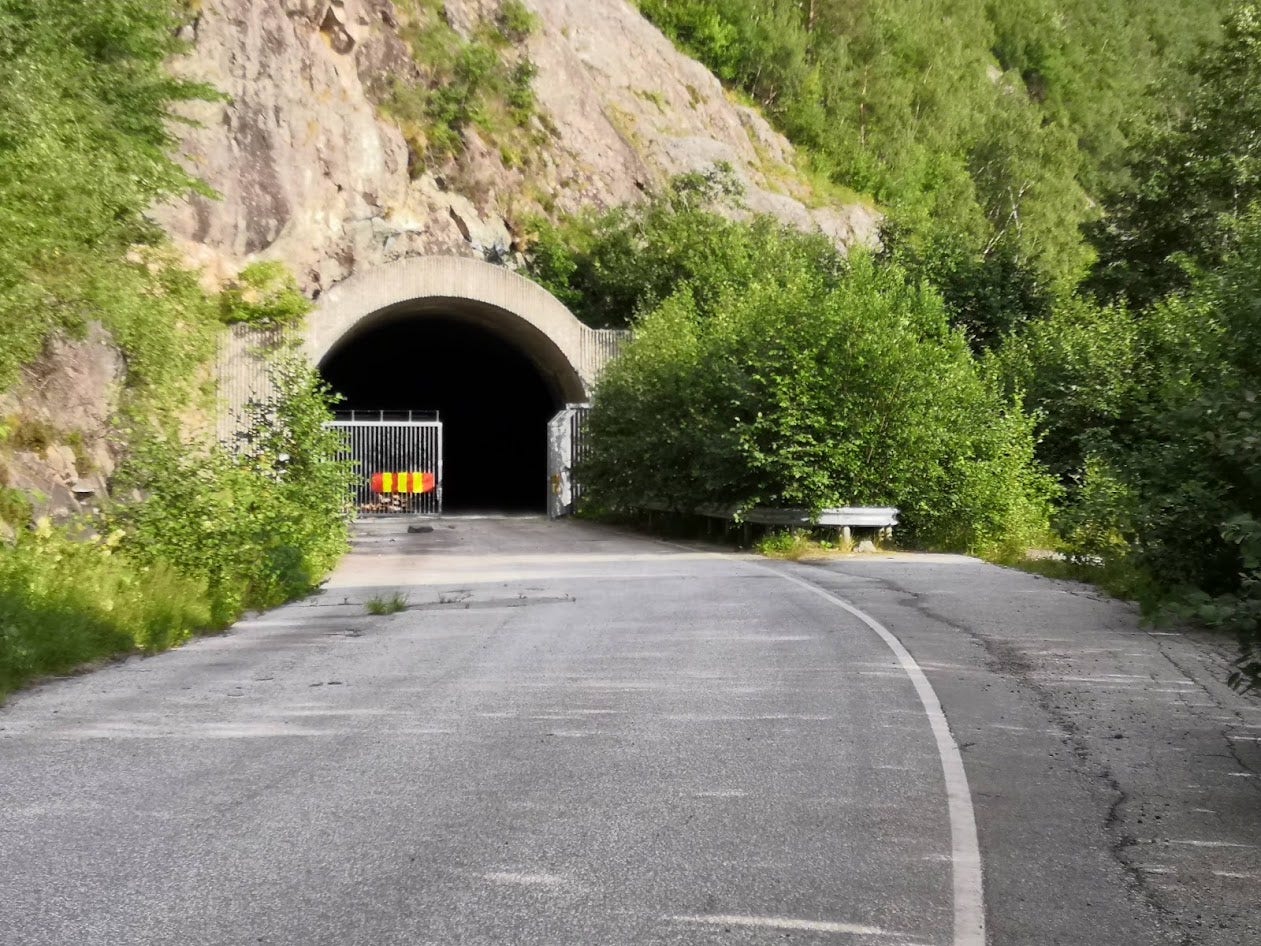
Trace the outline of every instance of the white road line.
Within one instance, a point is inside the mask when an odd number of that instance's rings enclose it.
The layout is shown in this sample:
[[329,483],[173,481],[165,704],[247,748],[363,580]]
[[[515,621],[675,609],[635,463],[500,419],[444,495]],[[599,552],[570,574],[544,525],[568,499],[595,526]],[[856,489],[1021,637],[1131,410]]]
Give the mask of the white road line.
[[[876,633],[892,651],[917,693],[934,735],[946,787],[952,846],[951,854],[954,922],[953,946],[986,946],[985,916],[982,868],[975,814],[962,757],[936,693],[920,666],[899,639],[876,619],[847,601],[813,584],[758,561],[745,558],[744,563],[760,571],[769,572],[826,600],[855,617]],[[695,557],[730,560],[730,556],[708,552]],[[660,544],[692,552],[688,547],[664,540],[657,540]]]
[[1211,848],[1231,848],[1248,849],[1254,847],[1252,845],[1233,842],[1215,841],[1192,839],[1164,839],[1164,843],[1170,844]]
[[803,931],[841,933],[856,935],[879,936],[892,935],[880,928],[856,924],[825,921],[816,921],[793,918],[734,915],[721,915],[688,915],[672,916],[668,918],[676,922]]
[[762,570],[768,571],[830,602],[860,620],[878,635],[892,651],[916,690],[934,735],[946,785],[949,819],[951,828],[954,917],[954,946],[986,946],[982,869],[975,815],[965,769],[959,749],[934,689],[915,659],[897,637],[873,617],[841,598],[813,584],[769,566],[749,562]]

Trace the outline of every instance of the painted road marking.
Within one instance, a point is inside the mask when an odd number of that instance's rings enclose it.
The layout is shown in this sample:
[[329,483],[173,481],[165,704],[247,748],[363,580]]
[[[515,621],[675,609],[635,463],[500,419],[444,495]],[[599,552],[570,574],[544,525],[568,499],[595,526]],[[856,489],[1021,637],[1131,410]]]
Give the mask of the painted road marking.
[[918,663],[897,637],[873,617],[845,600],[813,584],[769,566],[749,562],[760,570],[768,571],[830,602],[855,617],[880,636],[892,651],[914,687],[929,720],[936,743],[947,791],[948,811],[951,830],[954,915],[954,946],[986,946],[982,870],[975,814],[962,757],[936,693]]
[[[961,753],[935,691],[918,663],[897,637],[876,619],[849,602],[809,582],[758,561],[746,558],[738,560],[761,572],[769,572],[826,600],[855,617],[877,634],[891,650],[917,693],[935,739],[946,788],[952,847],[951,853],[954,924],[953,946],[986,946],[985,917],[982,869],[974,808]],[[657,540],[662,545],[684,550],[694,557],[731,561],[731,556],[710,552],[699,552],[669,541]],[[768,919],[745,917],[745,921],[763,921]],[[692,922],[717,922],[693,917]],[[751,922],[743,925],[768,925],[763,922]],[[792,927],[812,930],[816,927]]]
[[668,917],[672,921],[684,923],[761,928],[802,931],[838,933],[858,935],[879,936],[891,935],[889,932],[877,927],[848,923],[825,921],[816,921],[794,918],[733,915],[721,914],[717,915],[684,915]]

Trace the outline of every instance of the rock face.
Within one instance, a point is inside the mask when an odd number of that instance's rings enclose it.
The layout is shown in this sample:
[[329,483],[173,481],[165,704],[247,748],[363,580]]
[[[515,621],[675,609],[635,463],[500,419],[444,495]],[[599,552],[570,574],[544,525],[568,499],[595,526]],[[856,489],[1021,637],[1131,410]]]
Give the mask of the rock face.
[[0,416],[9,432],[0,457],[0,485],[15,488],[32,498],[36,516],[46,515],[61,521],[80,511],[83,503],[106,495],[106,478],[114,471],[115,459],[110,435],[125,371],[123,360],[107,335],[99,326],[93,326],[81,340],[54,336],[39,359],[27,367],[19,384],[11,391],[0,396]]
[[[199,198],[158,210],[160,220],[189,256],[218,278],[229,276],[250,260],[263,257],[287,262],[307,290],[316,295],[357,271],[415,254],[455,254],[501,259],[513,249],[522,215],[542,209],[554,214],[633,203],[678,173],[711,170],[717,162],[729,163],[746,186],[745,208],[731,207],[731,213],[766,212],[802,229],[820,229],[842,246],[874,242],[878,216],[863,205],[812,208],[809,189],[792,170],[793,148],[754,111],[731,103],[713,74],[681,53],[626,0],[524,0],[540,23],[525,52],[539,70],[535,85],[545,142],[526,170],[508,165],[494,146],[470,132],[461,159],[442,166],[411,168],[404,135],[375,107],[370,92],[415,69],[398,31],[399,12],[389,0],[205,0],[190,32],[191,53],[175,67],[184,75],[211,83],[228,99],[189,108],[200,126],[184,130],[182,146],[191,168],[222,195],[218,202]],[[498,9],[498,0],[446,0],[447,21],[465,34]]]

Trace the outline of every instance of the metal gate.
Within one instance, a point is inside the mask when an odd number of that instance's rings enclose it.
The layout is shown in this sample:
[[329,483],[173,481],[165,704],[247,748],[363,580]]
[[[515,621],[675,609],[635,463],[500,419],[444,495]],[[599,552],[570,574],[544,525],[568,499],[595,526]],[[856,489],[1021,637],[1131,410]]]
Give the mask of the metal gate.
[[370,411],[352,411],[338,414],[329,427],[341,433],[345,449],[342,457],[355,463],[354,503],[359,516],[386,515],[440,515],[442,511],[443,475],[443,425],[437,413]]
[[581,497],[581,483],[574,477],[573,470],[585,456],[587,444],[586,423],[591,406],[585,405],[569,405],[551,420],[548,427],[548,470],[549,482],[548,513],[551,518],[557,518],[573,514]]

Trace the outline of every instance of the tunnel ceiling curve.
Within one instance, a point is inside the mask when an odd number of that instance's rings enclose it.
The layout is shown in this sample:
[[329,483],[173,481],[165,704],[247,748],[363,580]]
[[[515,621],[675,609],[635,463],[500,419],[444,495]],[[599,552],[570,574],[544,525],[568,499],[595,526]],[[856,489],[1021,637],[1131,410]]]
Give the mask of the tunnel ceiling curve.
[[365,333],[398,320],[436,315],[468,321],[516,347],[533,362],[559,402],[577,403],[587,400],[601,365],[601,347],[593,337],[599,334],[579,321],[561,302],[537,284],[504,268],[475,260],[456,257],[419,257],[360,272],[326,293],[308,321],[304,337],[305,352],[314,364],[321,365],[338,350]]

